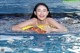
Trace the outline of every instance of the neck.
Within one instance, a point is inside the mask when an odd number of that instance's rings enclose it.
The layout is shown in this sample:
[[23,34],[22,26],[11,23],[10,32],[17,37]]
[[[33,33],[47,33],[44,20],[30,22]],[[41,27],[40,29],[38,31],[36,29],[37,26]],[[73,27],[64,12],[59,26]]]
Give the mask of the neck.
[[46,19],[42,20],[38,20],[38,24],[44,24]]

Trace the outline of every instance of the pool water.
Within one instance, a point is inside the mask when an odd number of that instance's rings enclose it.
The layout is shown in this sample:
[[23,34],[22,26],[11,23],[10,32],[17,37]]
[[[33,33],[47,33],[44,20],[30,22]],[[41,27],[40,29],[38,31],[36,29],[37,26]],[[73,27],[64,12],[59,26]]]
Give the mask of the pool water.
[[54,32],[46,34],[29,33],[23,32],[13,32],[11,29],[12,26],[19,23],[24,21],[30,18],[26,17],[27,18],[23,17],[19,17],[9,16],[5,16],[2,18],[1,16],[0,21],[0,53],[80,53],[80,32],[79,34],[80,30],[80,24],[79,22],[80,20],[78,19],[66,17],[58,18],[53,18],[56,20],[60,23],[67,27],[69,30],[68,32],[58,33],[60,32]]
[[17,35],[0,35],[0,50],[2,49],[5,51],[1,51],[0,52],[11,53],[79,53],[80,51],[80,34],[44,34],[46,35],[38,34],[31,34],[19,35],[15,34]]

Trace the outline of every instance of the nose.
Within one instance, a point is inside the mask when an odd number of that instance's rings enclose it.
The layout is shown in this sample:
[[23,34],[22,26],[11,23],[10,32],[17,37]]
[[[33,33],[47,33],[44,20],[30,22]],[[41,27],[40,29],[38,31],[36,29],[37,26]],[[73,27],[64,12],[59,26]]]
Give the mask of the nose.
[[43,11],[41,11],[40,14],[43,15]]

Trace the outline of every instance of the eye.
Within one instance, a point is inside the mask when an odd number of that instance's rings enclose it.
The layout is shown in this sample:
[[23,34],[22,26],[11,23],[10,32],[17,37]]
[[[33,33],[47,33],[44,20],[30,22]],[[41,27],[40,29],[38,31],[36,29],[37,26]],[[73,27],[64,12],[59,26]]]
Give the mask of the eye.
[[39,9],[36,11],[40,12],[42,10]]
[[44,9],[43,12],[46,12],[48,10]]

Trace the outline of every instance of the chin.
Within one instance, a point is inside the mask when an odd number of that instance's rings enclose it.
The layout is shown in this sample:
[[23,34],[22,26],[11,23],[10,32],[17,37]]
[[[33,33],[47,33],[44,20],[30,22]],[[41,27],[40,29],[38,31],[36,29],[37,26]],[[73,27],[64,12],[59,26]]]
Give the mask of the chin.
[[41,18],[43,19],[39,19],[41,20],[45,20],[47,18]]
[[39,20],[43,20],[45,19],[41,19]]
[[47,18],[37,18],[40,20],[45,20]]

